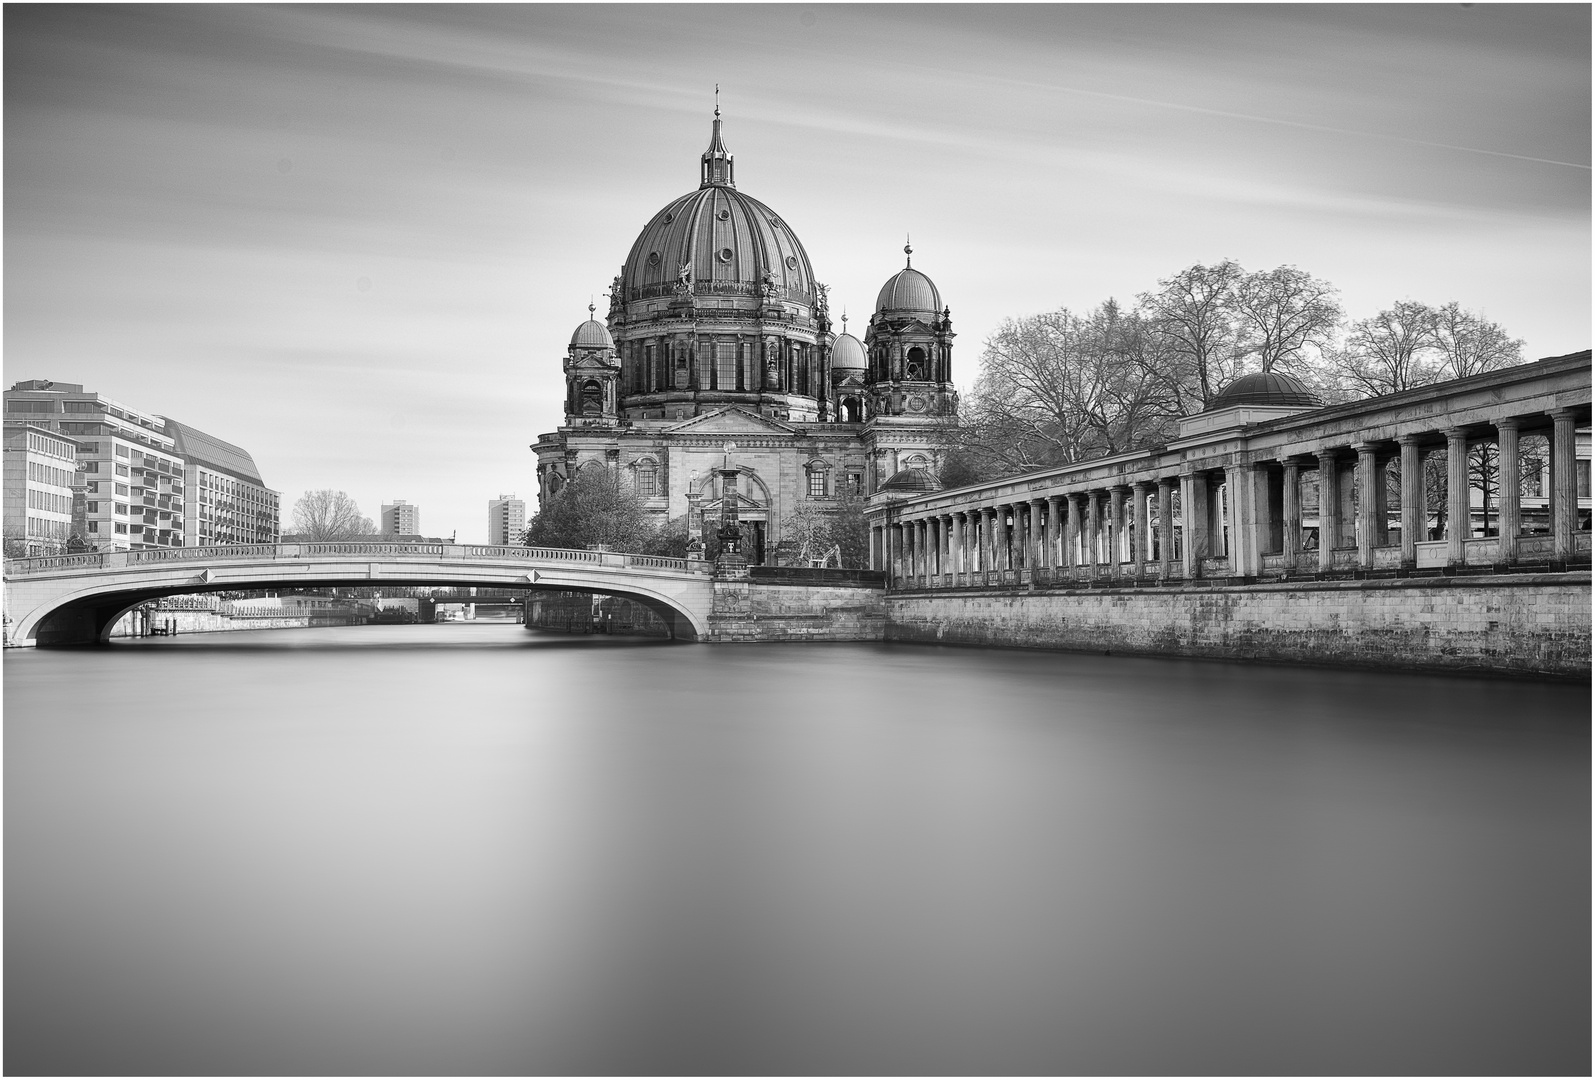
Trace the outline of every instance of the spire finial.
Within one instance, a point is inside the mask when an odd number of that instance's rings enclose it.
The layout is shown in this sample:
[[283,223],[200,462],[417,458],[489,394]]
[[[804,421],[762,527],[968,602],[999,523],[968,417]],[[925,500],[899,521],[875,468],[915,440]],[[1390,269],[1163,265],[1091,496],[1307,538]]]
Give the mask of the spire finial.
[[718,105],[719,89],[718,83],[716,82],[714,91],[715,101],[714,115],[718,118],[720,114],[719,103]]
[[911,256],[912,252],[911,241],[907,233],[905,235],[905,244],[903,249],[906,257],[906,266],[911,268]]
[[595,297],[590,296],[590,302],[588,308],[590,319],[590,321],[595,313]]
[[844,307],[844,311],[841,317],[841,319],[843,326],[843,333],[847,333],[847,328],[848,316]]

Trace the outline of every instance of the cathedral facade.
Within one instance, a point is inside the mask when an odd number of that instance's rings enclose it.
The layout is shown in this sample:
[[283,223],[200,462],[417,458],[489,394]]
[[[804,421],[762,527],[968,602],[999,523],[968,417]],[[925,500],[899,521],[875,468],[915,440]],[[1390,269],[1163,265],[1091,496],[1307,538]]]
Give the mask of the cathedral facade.
[[562,365],[565,385],[564,423],[535,442],[539,502],[545,503],[583,470],[602,470],[637,493],[660,523],[685,515],[690,537],[711,535],[729,496],[754,537],[751,561],[766,561],[790,516],[807,509],[831,511],[844,499],[879,492],[933,490],[940,457],[935,431],[956,413],[950,312],[930,278],[913,267],[905,244],[905,265],[883,285],[862,340],[832,323],[827,294],[795,232],[773,209],[737,189],[717,110],[697,189],[668,203],[643,227],[612,284],[606,321],[590,317],[575,329]]

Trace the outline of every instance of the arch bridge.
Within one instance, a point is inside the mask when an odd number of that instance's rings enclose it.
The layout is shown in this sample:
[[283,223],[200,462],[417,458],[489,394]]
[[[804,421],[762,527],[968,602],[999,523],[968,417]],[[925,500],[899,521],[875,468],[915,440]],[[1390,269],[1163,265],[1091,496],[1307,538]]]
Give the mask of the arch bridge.
[[160,597],[186,593],[316,587],[425,586],[484,587],[598,593],[635,600],[658,614],[676,639],[697,640],[707,638],[712,601],[710,565],[669,558],[584,550],[418,543],[330,542],[193,548],[162,548],[11,560],[4,563],[7,644],[16,645],[86,644],[105,641],[118,619],[136,605]]

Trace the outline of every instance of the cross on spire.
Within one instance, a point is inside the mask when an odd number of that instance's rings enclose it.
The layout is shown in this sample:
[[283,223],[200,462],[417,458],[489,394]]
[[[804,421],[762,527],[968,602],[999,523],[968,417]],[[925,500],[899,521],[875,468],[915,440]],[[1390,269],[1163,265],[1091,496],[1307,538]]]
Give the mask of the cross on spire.
[[911,241],[907,233],[905,235],[905,244],[903,249],[906,257],[906,266],[911,268],[911,256],[912,252]]

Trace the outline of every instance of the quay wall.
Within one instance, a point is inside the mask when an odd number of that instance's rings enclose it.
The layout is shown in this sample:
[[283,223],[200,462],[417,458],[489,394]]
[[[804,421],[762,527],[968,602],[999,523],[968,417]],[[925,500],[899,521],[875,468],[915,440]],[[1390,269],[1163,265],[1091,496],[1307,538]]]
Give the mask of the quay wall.
[[714,610],[710,620],[710,641],[882,641],[886,634],[885,592],[878,583],[767,581],[743,579],[739,581],[716,580],[714,587]]
[[894,592],[886,598],[886,641],[1034,648],[1431,671],[1464,671],[1588,680],[1591,674],[1591,575],[1587,572],[1169,587]]

